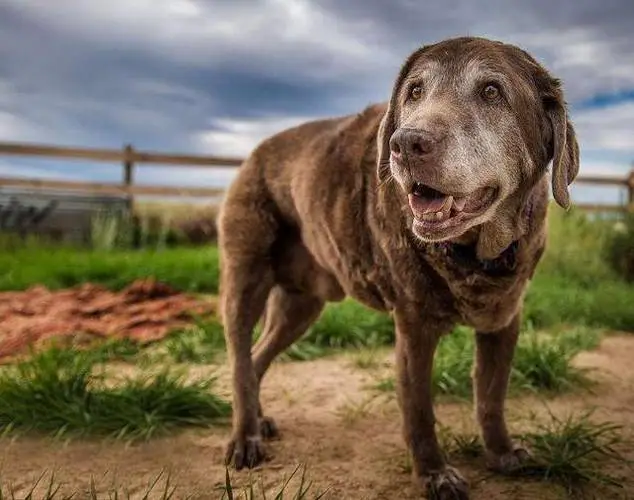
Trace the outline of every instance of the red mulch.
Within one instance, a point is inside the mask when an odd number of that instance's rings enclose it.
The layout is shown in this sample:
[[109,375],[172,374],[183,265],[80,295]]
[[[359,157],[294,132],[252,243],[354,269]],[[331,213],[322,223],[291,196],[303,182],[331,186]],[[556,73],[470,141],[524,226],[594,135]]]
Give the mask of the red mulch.
[[166,285],[149,279],[135,282],[120,292],[112,292],[100,286],[88,283],[67,290],[53,291],[41,286],[35,286],[25,291],[0,293],[0,359],[14,356],[30,346],[36,346],[53,339],[83,342],[97,338],[126,337],[141,343],[156,341],[166,336],[169,332],[192,324],[192,314],[201,315],[214,314],[215,303],[175,291]]

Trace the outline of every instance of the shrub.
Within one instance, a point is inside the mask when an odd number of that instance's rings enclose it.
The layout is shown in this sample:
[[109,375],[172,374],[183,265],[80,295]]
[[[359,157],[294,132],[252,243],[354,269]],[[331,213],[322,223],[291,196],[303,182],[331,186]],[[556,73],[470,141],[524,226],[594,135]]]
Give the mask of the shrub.
[[623,221],[619,221],[614,225],[613,232],[608,240],[606,247],[606,260],[615,272],[629,282],[634,282],[634,214],[627,214]]

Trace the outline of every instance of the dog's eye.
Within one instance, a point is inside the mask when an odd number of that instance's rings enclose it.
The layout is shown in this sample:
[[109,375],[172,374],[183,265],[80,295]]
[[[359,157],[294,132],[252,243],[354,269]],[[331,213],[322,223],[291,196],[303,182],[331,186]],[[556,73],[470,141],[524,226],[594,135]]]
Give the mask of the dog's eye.
[[492,101],[498,98],[500,94],[500,89],[498,85],[494,83],[489,83],[484,86],[482,90],[482,94],[483,98],[489,101]]
[[409,94],[411,99],[414,100],[419,100],[422,96],[422,87],[418,85],[414,85],[410,90]]

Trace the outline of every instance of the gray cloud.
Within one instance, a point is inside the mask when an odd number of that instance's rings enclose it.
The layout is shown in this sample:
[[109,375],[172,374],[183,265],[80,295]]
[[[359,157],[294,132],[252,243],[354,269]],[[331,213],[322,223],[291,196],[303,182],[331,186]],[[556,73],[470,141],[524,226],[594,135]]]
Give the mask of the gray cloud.
[[119,146],[126,141],[145,148],[244,154],[266,135],[305,119],[353,112],[371,102],[386,99],[401,61],[418,46],[451,36],[469,34],[487,36],[521,44],[563,79],[584,146],[591,153],[587,168],[616,168],[634,149],[628,138],[634,134],[634,122],[630,119],[631,103],[617,103],[605,110],[586,109],[581,105],[595,96],[634,89],[633,6],[630,0],[538,0],[530,2],[496,0],[425,2],[414,0],[373,0],[342,2],[331,0],[110,0],[104,3],[73,0],[0,0],[0,138],[102,146]]

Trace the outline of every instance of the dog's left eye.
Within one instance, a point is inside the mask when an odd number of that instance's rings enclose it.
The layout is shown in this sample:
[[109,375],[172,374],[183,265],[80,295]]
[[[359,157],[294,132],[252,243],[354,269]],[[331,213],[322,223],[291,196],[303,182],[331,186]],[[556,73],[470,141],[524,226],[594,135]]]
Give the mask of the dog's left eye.
[[500,89],[498,85],[494,83],[489,83],[484,86],[482,90],[482,94],[483,98],[489,101],[492,101],[496,99],[500,96]]
[[415,100],[419,100],[422,96],[422,87],[419,85],[414,85],[410,90],[409,95],[410,99]]

